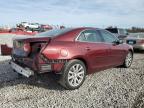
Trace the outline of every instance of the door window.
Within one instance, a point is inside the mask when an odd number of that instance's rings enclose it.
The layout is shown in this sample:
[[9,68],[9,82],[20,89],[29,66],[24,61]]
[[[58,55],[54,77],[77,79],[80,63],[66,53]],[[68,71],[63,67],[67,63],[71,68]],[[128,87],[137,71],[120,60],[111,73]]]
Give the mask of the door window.
[[99,33],[95,30],[87,30],[83,32],[82,32],[78,38],[77,40],[79,41],[86,42],[102,42],[102,38]]
[[100,32],[105,42],[110,43],[112,43],[118,40],[118,38],[114,36],[114,35],[109,32],[105,30],[100,30]]

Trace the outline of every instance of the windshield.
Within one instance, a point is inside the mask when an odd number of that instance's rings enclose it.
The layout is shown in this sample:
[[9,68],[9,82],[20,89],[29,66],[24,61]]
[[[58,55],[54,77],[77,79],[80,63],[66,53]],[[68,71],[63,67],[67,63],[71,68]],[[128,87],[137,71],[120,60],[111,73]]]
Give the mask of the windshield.
[[52,37],[57,36],[63,34],[72,30],[72,28],[66,28],[64,29],[55,29],[44,32],[38,34],[35,36],[48,37]]

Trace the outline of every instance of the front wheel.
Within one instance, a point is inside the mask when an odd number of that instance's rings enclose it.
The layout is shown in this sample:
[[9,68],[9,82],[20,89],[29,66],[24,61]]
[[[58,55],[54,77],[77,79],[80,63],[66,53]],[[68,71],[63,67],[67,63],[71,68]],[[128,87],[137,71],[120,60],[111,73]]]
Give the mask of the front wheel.
[[124,62],[123,67],[128,68],[131,66],[133,59],[133,55],[131,51],[129,51],[126,57]]
[[85,65],[82,61],[78,60],[74,59],[76,60],[72,60],[67,63],[66,64],[64,68],[63,73],[61,76],[60,81],[59,81],[61,85],[67,89],[76,89],[80,87],[83,83],[85,79],[86,73],[86,69]]

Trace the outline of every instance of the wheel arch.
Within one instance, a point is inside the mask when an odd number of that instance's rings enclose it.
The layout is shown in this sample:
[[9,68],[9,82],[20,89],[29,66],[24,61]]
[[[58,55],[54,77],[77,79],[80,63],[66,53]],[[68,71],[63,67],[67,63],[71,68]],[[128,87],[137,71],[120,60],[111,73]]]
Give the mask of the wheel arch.
[[81,61],[85,64],[86,70],[86,74],[88,74],[88,64],[86,60],[82,57],[75,57],[72,59],[76,59]]
[[127,50],[130,51],[132,54],[133,57],[134,51],[132,49]]

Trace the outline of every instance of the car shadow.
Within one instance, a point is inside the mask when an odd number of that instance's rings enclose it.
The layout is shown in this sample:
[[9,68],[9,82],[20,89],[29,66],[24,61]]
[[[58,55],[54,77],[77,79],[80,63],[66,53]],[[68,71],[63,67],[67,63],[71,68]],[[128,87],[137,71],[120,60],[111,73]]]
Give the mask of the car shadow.
[[58,82],[59,77],[60,76],[53,73],[47,73],[43,74],[35,75],[29,78],[27,78],[23,76],[21,76],[17,73],[13,71],[9,64],[9,60],[4,60],[6,61],[1,61],[0,64],[0,89],[5,87],[18,85],[19,84],[23,84],[31,86],[42,87],[46,89],[55,90],[61,90],[59,91],[66,90],[61,86],[60,86]]

